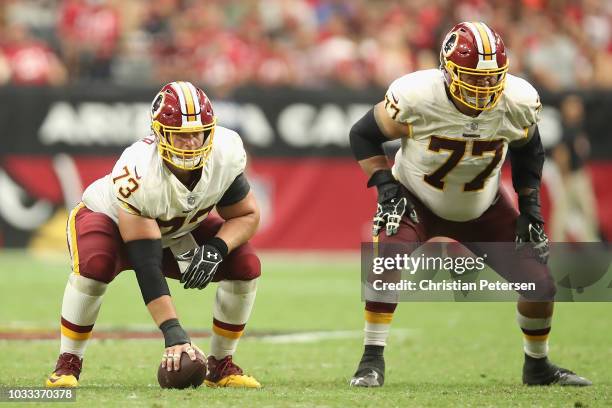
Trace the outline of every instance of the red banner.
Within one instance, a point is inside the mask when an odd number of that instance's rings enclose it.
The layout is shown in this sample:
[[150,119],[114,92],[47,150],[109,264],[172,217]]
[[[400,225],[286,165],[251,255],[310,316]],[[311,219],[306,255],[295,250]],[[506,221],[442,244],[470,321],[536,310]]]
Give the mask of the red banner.
[[[375,207],[376,195],[373,189],[365,189],[366,178],[355,161],[349,158],[268,158],[251,160],[248,175],[262,210],[262,225],[254,241],[258,248],[281,250],[357,250],[360,242],[370,239],[371,221]],[[12,155],[5,156],[2,168],[10,181],[11,188],[2,192],[5,203],[1,216],[0,245],[11,246],[28,246],[28,235],[36,232],[35,217],[25,227],[7,221],[10,216],[32,208],[17,208],[15,203],[30,202],[45,202],[46,207],[62,207],[91,182],[107,173],[114,163],[116,157],[63,157],[63,164],[58,162],[57,157]],[[612,163],[600,162],[589,165],[589,170],[593,180],[601,229],[606,237],[612,237],[612,191],[609,187],[609,175],[612,170]],[[543,204],[545,217],[550,213],[549,196],[546,186],[543,190]],[[503,185],[511,191],[510,170],[504,169]],[[41,212],[41,225],[46,220]]]

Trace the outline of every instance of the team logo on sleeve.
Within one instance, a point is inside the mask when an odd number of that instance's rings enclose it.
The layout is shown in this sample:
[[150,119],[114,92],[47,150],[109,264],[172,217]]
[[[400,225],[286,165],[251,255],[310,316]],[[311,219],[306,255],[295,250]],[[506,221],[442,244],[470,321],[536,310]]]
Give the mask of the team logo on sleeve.
[[451,32],[444,41],[442,51],[443,49],[443,54],[446,58],[447,57],[454,51],[458,43],[458,36],[455,32]]

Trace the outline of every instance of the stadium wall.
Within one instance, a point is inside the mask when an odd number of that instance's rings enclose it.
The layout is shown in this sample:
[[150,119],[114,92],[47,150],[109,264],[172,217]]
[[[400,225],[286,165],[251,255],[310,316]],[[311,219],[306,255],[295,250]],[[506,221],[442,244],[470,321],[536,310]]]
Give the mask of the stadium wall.
[[[349,126],[385,94],[383,89],[355,91],[340,89],[323,91],[277,88],[242,88],[229,95],[213,97],[213,103],[221,125],[237,130],[243,138],[249,154],[249,176],[262,209],[262,228],[254,243],[261,248],[296,250],[335,250],[358,249],[360,241],[368,239],[375,194],[365,188],[365,177],[350,155],[347,138]],[[0,149],[0,247],[26,247],[64,249],[64,225],[68,209],[79,201],[83,188],[109,171],[123,148],[138,139],[148,135],[150,100],[156,89],[143,88],[75,86],[68,88],[0,88],[0,96],[4,102],[0,114],[0,123],[5,137]],[[586,107],[585,129],[591,138],[593,160],[587,165],[594,182],[602,233],[612,238],[612,191],[609,187],[609,175],[612,170],[612,132],[606,122],[612,109],[612,93],[581,93]],[[553,146],[561,137],[558,106],[563,94],[543,94],[544,107],[541,127],[545,146]],[[552,189],[544,187],[544,210],[547,214],[551,195]],[[504,185],[511,189],[508,169],[504,173]],[[554,185],[554,178],[547,178],[545,184]]]

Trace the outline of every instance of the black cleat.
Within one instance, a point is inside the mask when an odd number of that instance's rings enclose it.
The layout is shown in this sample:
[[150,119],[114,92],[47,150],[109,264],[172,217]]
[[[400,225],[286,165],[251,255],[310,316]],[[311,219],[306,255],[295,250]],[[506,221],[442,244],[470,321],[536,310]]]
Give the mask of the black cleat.
[[523,373],[522,378],[523,384],[530,385],[552,385],[556,384],[562,386],[588,386],[593,385],[591,381],[583,377],[579,376],[573,372],[567,369],[559,367],[550,362],[547,357],[539,359],[525,355],[525,362],[523,368]]
[[379,387],[384,384],[385,362],[382,353],[382,347],[380,347],[380,353],[372,354],[368,353],[368,346],[366,346],[366,351],[362,357],[357,370],[354,375],[349,384],[352,387]]

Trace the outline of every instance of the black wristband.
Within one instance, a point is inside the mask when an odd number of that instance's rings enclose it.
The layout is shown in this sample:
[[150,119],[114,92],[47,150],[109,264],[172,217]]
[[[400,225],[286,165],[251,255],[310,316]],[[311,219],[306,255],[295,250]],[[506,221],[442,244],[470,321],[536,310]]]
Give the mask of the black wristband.
[[519,195],[518,199],[519,211],[521,214],[525,215],[533,222],[537,222],[543,224],[544,220],[541,213],[540,197],[539,190],[532,190],[529,194],[523,195]]
[[519,195],[518,198],[519,211],[522,213],[524,212],[528,212],[531,208],[535,207],[539,208],[541,207],[540,203],[540,199],[539,190],[532,190],[529,194],[523,195]]
[[229,250],[227,245],[225,241],[218,237],[213,237],[206,241],[205,244],[210,245],[217,249],[220,253],[223,258],[225,258],[228,254]]
[[164,336],[165,342],[165,347],[169,347],[180,344],[190,343],[189,335],[184,331],[179,322],[176,318],[165,320],[159,327],[162,332]]
[[385,169],[383,170],[378,170],[374,172],[368,181],[367,187],[379,186],[383,184],[392,183],[396,182],[396,180],[393,176],[391,169]]

